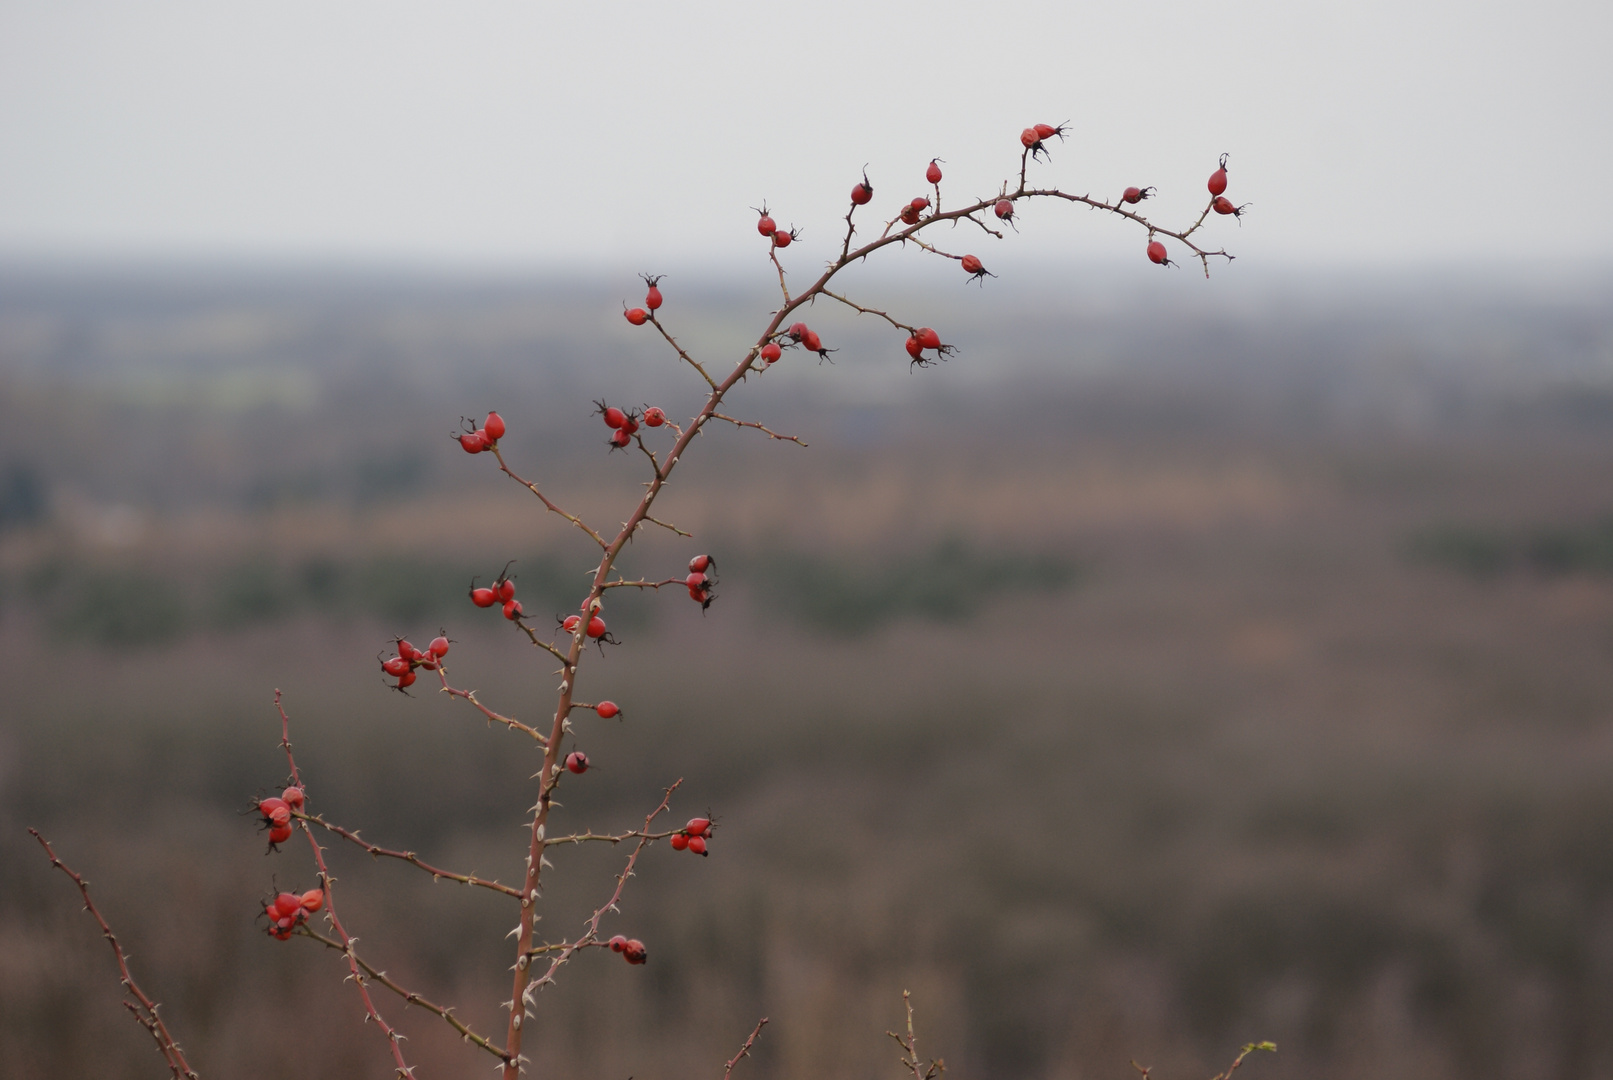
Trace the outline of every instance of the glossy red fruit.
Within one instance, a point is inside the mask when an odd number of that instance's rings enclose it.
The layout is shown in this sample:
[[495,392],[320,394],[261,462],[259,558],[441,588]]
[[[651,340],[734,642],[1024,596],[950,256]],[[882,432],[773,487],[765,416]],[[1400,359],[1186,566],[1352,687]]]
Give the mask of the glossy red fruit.
[[439,659],[447,654],[450,650],[451,644],[445,636],[438,636],[431,641],[429,645],[428,650],[431,654]]
[[1168,255],[1164,244],[1155,240],[1149,242],[1146,249],[1148,258],[1156,264],[1163,265],[1168,264]]
[[926,181],[933,185],[937,184],[941,181],[943,174],[938,164],[938,159],[932,159],[926,171]]
[[414,683],[417,679],[417,675],[411,671],[399,677],[396,684],[399,689],[406,688]]
[[458,436],[459,443],[467,453],[475,454],[482,452],[488,448],[484,437],[476,433],[463,433]]
[[807,325],[803,322],[798,322],[791,325],[787,332],[790,337],[796,342],[799,343],[808,331]]
[[771,234],[774,245],[779,248],[785,248],[792,242],[794,238],[790,232],[783,230],[776,230]]
[[292,817],[290,808],[285,805],[274,807],[267,816],[267,820],[272,829],[289,825]]
[[630,436],[636,433],[639,429],[639,421],[631,413],[627,415],[621,430]]
[[624,935],[618,934],[610,938],[608,942],[609,948],[614,952],[622,952],[627,944],[627,939]]
[[763,346],[759,352],[759,356],[765,363],[770,365],[778,360],[782,354],[782,348],[775,342],[769,342]]
[[704,574],[707,569],[714,565],[714,561],[709,554],[701,554],[691,559],[688,565],[688,569],[693,573]]
[[516,587],[513,579],[506,578],[499,581],[497,587],[497,596],[500,601],[507,601],[514,598],[516,591]]
[[916,360],[921,358],[923,347],[918,337],[914,336],[910,336],[905,343],[905,347],[910,357]]
[[920,219],[920,213],[918,209],[909,204],[900,211],[899,218],[905,225],[917,225]]
[[622,951],[624,958],[629,964],[641,965],[647,962],[647,950],[643,943],[637,939],[630,939],[625,944]]
[[819,336],[816,332],[809,329],[803,336],[801,340],[802,345],[809,350],[815,352],[822,352],[822,344]]
[[776,230],[776,223],[764,210],[760,215],[757,225],[758,232],[763,236],[772,237]]
[[695,572],[689,574],[685,580],[686,586],[692,591],[704,589],[707,584],[707,580],[703,572]]
[[1213,208],[1218,214],[1225,215],[1241,216],[1241,208],[1233,204],[1230,200],[1223,196],[1216,196],[1213,200],[1212,204]]
[[1062,134],[1061,129],[1047,124],[1038,123],[1032,127],[1039,140],[1044,140],[1053,136]]
[[862,180],[851,189],[850,198],[853,205],[864,205],[871,200],[873,193],[872,187],[868,180],[865,172]]
[[291,836],[294,828],[289,824],[284,825],[272,827],[268,833],[268,840],[271,845],[276,845],[286,842]]
[[651,428],[662,426],[666,420],[664,411],[658,407],[648,407],[644,413],[644,424]]
[[930,327],[920,328],[917,337],[923,349],[941,349],[941,341],[937,332]]
[[1143,188],[1129,187],[1123,192],[1122,199],[1127,204],[1136,204],[1151,197],[1154,192],[1152,187]]
[[705,838],[700,836],[691,836],[688,841],[688,850],[696,854],[703,856],[707,854],[707,842]]
[[321,910],[324,905],[324,894],[322,889],[313,889],[303,893],[300,899],[301,905],[305,911],[312,913]]
[[398,656],[406,660],[411,661],[418,659],[419,655],[418,650],[406,639],[398,639],[396,644]]
[[382,667],[385,674],[396,677],[408,673],[411,669],[411,662],[398,655],[383,662]]
[[523,613],[522,604],[518,601],[513,599],[505,602],[502,608],[503,615],[507,620],[514,621],[521,617]]
[[994,212],[997,217],[1002,220],[1011,220],[1014,214],[1014,209],[1012,201],[1004,199],[998,201],[994,207]]
[[270,930],[270,934],[278,940],[289,940],[292,932],[288,929],[284,929],[276,927]]
[[912,199],[909,204],[910,208],[916,211],[921,211],[927,209],[930,205],[930,200],[926,197],[919,196]]
[[619,706],[611,701],[607,700],[598,703],[595,707],[596,714],[603,719],[610,719],[616,717],[620,712]]
[[688,820],[683,831],[691,837],[700,837],[709,836],[711,822],[709,818],[699,817]]
[[602,418],[607,427],[614,429],[620,429],[627,423],[627,416],[624,411],[616,407],[603,407],[601,411]]
[[609,444],[614,448],[626,448],[631,442],[632,435],[624,428],[614,432],[609,440]]
[[704,589],[704,585],[695,586],[695,585],[688,586],[688,592],[691,599],[704,604],[707,599]]
[[652,283],[648,288],[645,301],[645,307],[652,311],[659,309],[663,303],[663,297],[657,285]]
[[574,633],[576,629],[581,622],[581,617],[577,615],[570,615],[565,618],[561,624],[564,632],[568,633]]
[[484,608],[490,607],[499,601],[495,589],[484,587],[479,587],[471,589],[469,595],[475,605]]
[[669,840],[670,846],[675,850],[680,851],[684,850],[688,847],[689,841],[689,837],[682,833],[674,833]]
[[302,908],[301,897],[297,894],[286,892],[281,892],[275,898],[273,906],[277,914],[277,918],[282,918],[296,914]]
[[1219,167],[1209,178],[1207,185],[1209,193],[1213,196],[1221,196],[1227,188],[1228,182],[1226,165],[1227,155],[1222,155],[1219,161]]
[[292,811],[300,811],[306,803],[306,797],[304,789],[298,786],[289,786],[284,791],[281,797]]
[[589,767],[589,761],[586,755],[578,750],[568,754],[565,763],[566,769],[575,774],[583,774]]
[[961,260],[962,268],[968,273],[972,275],[979,275],[985,273],[982,262],[978,257],[972,255],[965,255]]
[[489,413],[483,425],[483,429],[490,440],[495,441],[502,438],[506,431],[505,423],[496,411]]
[[272,815],[278,810],[289,810],[289,805],[284,799],[272,796],[259,801],[257,809],[266,821],[272,820]]
[[649,317],[647,312],[641,308],[632,308],[625,312],[625,318],[633,325],[638,326],[646,323]]
[[606,634],[607,630],[605,621],[596,615],[589,619],[587,629],[587,635],[591,638],[601,638]]
[[1040,142],[1041,138],[1034,127],[1028,127],[1022,131],[1020,138],[1022,145],[1027,149],[1031,148]]

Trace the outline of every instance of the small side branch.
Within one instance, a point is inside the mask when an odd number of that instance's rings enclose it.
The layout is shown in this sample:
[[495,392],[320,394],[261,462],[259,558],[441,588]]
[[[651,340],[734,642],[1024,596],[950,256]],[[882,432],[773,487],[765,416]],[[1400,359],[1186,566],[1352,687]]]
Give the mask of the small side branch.
[[86,909],[96,921],[113,952],[120,974],[120,983],[135,1000],[123,1002],[136,1020],[150,1032],[176,1080],[195,1080],[200,1075],[192,1069],[158,1013],[159,1006],[136,983],[129,969],[126,955],[112,930],[91,899],[88,882],[58,858],[48,841],[35,828],[26,830],[39,842],[53,867],[63,872],[80,891]]
[[676,351],[680,358],[696,370],[706,382],[711,389],[716,389],[717,383],[700,363],[695,360],[680,346],[659,321],[653,311],[649,316],[650,323],[655,326],[669,345]]
[[889,1031],[885,1032],[905,1050],[901,1063],[904,1069],[911,1072],[914,1080],[936,1080],[945,1070],[944,1060],[940,1059],[933,1059],[926,1065],[921,1065],[916,1050],[916,1039],[913,1023],[913,1011],[910,992],[904,989],[903,998],[906,1014],[906,1032],[905,1036]]
[[358,834],[325,820],[321,816],[302,813],[295,813],[296,818],[319,826],[363,849],[373,857],[395,859],[409,864],[427,873],[434,879],[447,879],[463,884],[485,888],[519,899],[521,894],[518,889],[493,881],[479,878],[473,874],[460,874],[434,866],[423,861],[414,852],[386,849],[363,840]]
[[590,537],[603,549],[609,548],[606,541],[596,532],[576,516],[565,511],[548,499],[536,485],[514,473],[503,459],[501,450],[496,445],[488,447],[498,461],[500,469],[513,480],[530,490],[545,506],[550,511],[566,519]]
[[720,413],[714,412],[710,414],[712,418],[722,420],[743,428],[753,428],[765,434],[771,439],[781,441],[789,441],[804,447],[808,445],[798,437],[777,434],[758,422],[744,421]]
[[647,842],[669,838],[681,830],[671,830],[659,833],[652,833],[642,830],[635,830],[618,834],[596,834],[591,831],[579,834],[573,834],[557,837],[545,837],[545,847],[563,844],[576,844],[593,841],[599,841],[614,844],[637,838]]
[[[442,692],[466,701],[483,714],[489,722],[497,722],[505,725],[512,730],[521,732],[532,738],[541,746],[547,746],[547,738],[534,728],[490,710],[479,701],[474,690],[462,690],[451,687],[447,680],[445,667],[439,666],[438,674],[440,679]],[[550,645],[540,639],[528,628],[523,627],[536,644],[547,649],[563,660],[566,658]],[[517,890],[514,895],[520,895]]]
[[658,806],[645,817],[643,828],[638,833],[639,841],[631,853],[622,872],[617,876],[615,888],[608,900],[596,910],[585,923],[584,933],[574,941],[563,945],[543,975],[529,982],[523,993],[523,1006],[530,1008],[533,995],[537,989],[553,983],[556,972],[579,950],[598,944],[598,929],[603,916],[610,911],[615,911],[627,881],[631,878],[638,858],[647,845],[662,834],[652,834],[649,829],[655,818],[667,810],[671,796],[682,783],[681,778],[666,789]]
[[[506,1063],[511,1059],[508,1053],[471,1029],[452,1014],[452,1008],[437,1005],[418,994],[405,989],[366,961],[354,954],[355,959],[370,979],[394,992],[409,1004],[418,1006],[439,1016],[454,1028],[464,1040],[473,1043]],[[302,923],[296,932],[338,951],[345,951],[342,943],[322,935]]]
[[918,332],[917,328],[901,323],[886,312],[881,310],[869,308],[858,304],[846,297],[825,288],[820,294],[837,301],[855,310],[860,314],[871,314],[883,319],[895,328],[906,332],[911,336]]
[[672,524],[657,519],[645,513],[642,518],[643,521],[665,528],[679,536],[686,538],[691,538],[693,534],[682,530]]
[[722,1080],[730,1080],[730,1075],[739,1061],[748,1056],[763,1028],[769,1022],[769,1018],[763,1017],[759,1021],[741,1047],[738,1053],[726,1063]]
[[[337,936],[339,947],[347,961],[350,975],[361,997],[367,1020],[374,1022],[387,1040],[397,1075],[404,1080],[411,1080],[412,1072],[401,1052],[401,1035],[387,1023],[376,1008],[369,992],[367,978],[353,949],[353,941],[338,917],[333,892],[334,880],[323,858],[323,851],[305,819],[300,824],[309,841],[319,874],[326,919]],[[306,790],[293,756],[289,735],[289,719],[281,703],[281,691],[276,689],[274,697],[275,706],[282,720],[282,746],[286,752],[294,783]]]
[[607,582],[600,586],[601,590],[610,588],[631,587],[641,589],[658,589],[665,586],[677,584],[683,584],[685,579],[681,578],[670,578],[665,580],[653,581],[640,579],[636,580],[619,579]]

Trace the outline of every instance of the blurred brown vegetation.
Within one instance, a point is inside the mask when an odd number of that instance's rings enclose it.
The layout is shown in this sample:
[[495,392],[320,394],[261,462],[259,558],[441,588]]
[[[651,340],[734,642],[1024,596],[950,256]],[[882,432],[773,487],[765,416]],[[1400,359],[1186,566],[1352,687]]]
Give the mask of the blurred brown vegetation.
[[[565,823],[629,829],[678,776],[677,819],[711,808],[720,822],[708,860],[653,850],[608,928],[646,940],[647,968],[589,954],[543,994],[534,1055],[543,1076],[712,1076],[761,1014],[773,1017],[748,1068],[760,1077],[891,1076],[902,988],[915,991],[921,1044],[959,1076],[1065,1079],[1125,1076],[1134,1056],[1167,1077],[1208,1074],[1253,1038],[1279,1042],[1261,1077],[1613,1077],[1613,425],[1613,305],[1413,288],[1277,299],[1228,314],[1107,297],[1061,309],[1004,289],[948,312],[964,356],[921,374],[875,328],[822,311],[835,366],[793,358],[740,391],[730,410],[806,438],[809,450],[726,429],[704,435],[658,512],[697,536],[644,535],[623,570],[666,577],[701,549],[719,557],[721,598],[706,615],[680,596],[612,596],[608,616],[625,645],[588,660],[582,696],[622,702],[623,719],[577,723],[595,770],[563,785]],[[8,271],[0,287],[0,1075],[152,1076],[160,1063],[121,1009],[106,946],[22,830],[36,824],[83,873],[205,1077],[384,1077],[388,1064],[333,956],[264,938],[252,921],[260,895],[314,880],[298,848],[267,858],[245,806],[284,780],[270,691],[283,687],[316,810],[443,865],[514,879],[534,750],[436,695],[388,693],[374,661],[392,634],[450,633],[452,679],[523,720],[552,706],[551,667],[463,591],[513,557],[527,611],[571,611],[593,563],[578,535],[446,439],[459,414],[502,409],[510,461],[601,528],[625,517],[640,478],[636,462],[607,452],[591,398],[691,412],[698,388],[620,318],[615,295],[580,284],[229,276],[60,276]],[[494,1034],[508,982],[503,903],[332,844],[340,904],[368,959]],[[542,927],[561,938],[606,894],[624,851],[552,851]],[[692,345],[731,351],[768,295],[711,285],[667,310]],[[426,1077],[486,1068],[434,1018],[382,999]]]

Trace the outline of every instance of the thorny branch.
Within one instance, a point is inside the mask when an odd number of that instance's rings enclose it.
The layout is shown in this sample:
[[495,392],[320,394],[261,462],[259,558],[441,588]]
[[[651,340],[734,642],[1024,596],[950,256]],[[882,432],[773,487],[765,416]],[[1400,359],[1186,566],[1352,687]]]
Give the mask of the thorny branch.
[[904,1055],[901,1061],[903,1068],[911,1071],[915,1080],[935,1080],[945,1069],[944,1061],[940,1059],[932,1059],[927,1066],[922,1066],[916,1052],[916,1039],[913,1023],[913,1011],[910,992],[904,989],[903,1000],[906,1012],[906,1032],[905,1036],[889,1031],[885,1032],[904,1049]]
[[[1264,1041],[1257,1043],[1246,1044],[1226,1070],[1217,1074],[1210,1080],[1228,1080],[1250,1054],[1256,1051],[1277,1052],[1277,1044],[1269,1041]],[[1149,1080],[1152,1068],[1140,1066],[1134,1059],[1131,1064],[1144,1080]]]
[[[386,1038],[393,1058],[397,1075],[405,1080],[410,1080],[412,1073],[401,1052],[401,1035],[382,1018],[370,995],[366,976],[353,949],[353,940],[342,925],[335,909],[333,890],[334,880],[323,858],[323,851],[308,825],[307,820],[302,820],[301,826],[310,843],[324,896],[324,909],[327,921],[336,934],[340,948],[348,963],[350,975],[358,990],[365,1010],[367,1020],[373,1021]],[[282,720],[282,747],[286,753],[294,785],[306,789],[295,761],[289,735],[289,719],[281,703],[281,691],[277,688],[274,695],[274,704]]]
[[[370,979],[395,993],[409,1004],[419,1006],[439,1016],[453,1027],[464,1040],[474,1044],[504,1061],[509,1061],[509,1055],[486,1038],[476,1033],[454,1015],[452,1008],[437,1005],[417,993],[405,989],[354,952],[351,956],[365,972]],[[348,952],[340,942],[318,933],[302,923],[295,931],[337,951]]]
[[[445,665],[439,665],[438,672],[441,684],[441,691],[453,697],[465,700],[483,714],[489,722],[496,722],[506,725],[510,730],[519,731],[531,737],[541,745],[545,745],[547,741],[546,737],[535,729],[525,724],[490,710],[480,702],[474,690],[462,690],[451,687],[448,683]],[[529,635],[533,637],[535,643],[553,653],[563,661],[564,656],[529,630]],[[514,895],[520,895],[517,890]]]
[[548,510],[561,516],[588,535],[602,548],[608,547],[600,535],[587,525],[578,517],[565,511],[548,499],[535,484],[522,478],[511,470],[502,456],[501,449],[495,444],[488,447],[498,461],[500,469],[513,480],[530,490],[545,506]]
[[779,435],[758,422],[744,421],[719,413],[712,413],[712,418],[725,421],[742,428],[753,428],[765,434],[771,439],[779,441],[790,441],[804,447],[808,445],[796,436]]
[[87,881],[58,858],[50,844],[38,830],[31,827],[27,830],[41,845],[53,868],[59,869],[78,887],[86,909],[96,921],[113,952],[120,972],[120,983],[135,1000],[123,1002],[136,1020],[150,1032],[176,1080],[196,1080],[199,1075],[190,1066],[159,1014],[159,1004],[151,999],[136,983],[129,969],[126,955],[111,928],[93,902]]
[[727,1061],[724,1069],[723,1080],[729,1080],[731,1073],[740,1060],[748,1056],[763,1028],[769,1021],[769,1017],[762,1017],[734,1057]]
[[365,841],[356,833],[324,820],[321,816],[294,811],[294,818],[317,825],[361,848],[375,858],[390,858],[410,864],[430,875],[434,880],[447,879],[471,886],[486,888],[516,898],[522,896],[519,890],[495,881],[480,878],[474,875],[461,874],[436,867],[421,860],[414,852],[386,849]]

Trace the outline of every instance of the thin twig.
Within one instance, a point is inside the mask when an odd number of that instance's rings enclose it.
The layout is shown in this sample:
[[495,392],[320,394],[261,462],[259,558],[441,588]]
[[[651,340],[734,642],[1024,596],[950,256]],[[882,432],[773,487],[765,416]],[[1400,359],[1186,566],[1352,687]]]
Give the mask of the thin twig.
[[541,500],[546,508],[564,518],[588,535],[602,548],[606,548],[607,544],[599,534],[582,522],[580,518],[563,510],[546,497],[536,485],[513,472],[506,463],[498,446],[494,445],[489,448],[498,461],[500,469],[513,480],[525,487]]
[[731,1073],[740,1060],[747,1057],[765,1025],[769,1022],[769,1018],[763,1017],[759,1021],[734,1057],[726,1063],[723,1075],[723,1080],[729,1080]]
[[[371,979],[403,998],[408,1004],[417,1005],[439,1016],[452,1026],[464,1040],[472,1043],[503,1061],[509,1061],[509,1055],[486,1038],[475,1032],[453,1015],[452,1008],[437,1005],[422,996],[399,985],[385,974],[354,953],[353,957]],[[338,951],[346,951],[340,942],[320,934],[303,923],[296,932]]]
[[760,431],[765,434],[771,439],[781,441],[789,441],[804,447],[808,445],[798,437],[777,434],[760,423],[749,421],[744,421],[719,413],[711,413],[713,419],[723,420],[742,428],[752,428]]
[[711,388],[715,389],[717,385],[705,368],[684,350],[669,333],[658,319],[655,313],[651,312],[648,319],[656,328],[682,359],[690,365],[698,372]]
[[375,858],[388,858],[405,862],[427,873],[434,879],[446,879],[472,886],[486,888],[516,898],[522,896],[518,889],[469,874],[460,874],[431,865],[418,858],[414,852],[386,849],[363,840],[357,833],[326,821],[320,816],[296,811],[293,817],[318,825],[361,848]]
[[[365,1009],[367,1019],[374,1022],[387,1039],[398,1077],[409,1080],[413,1072],[401,1053],[400,1034],[385,1021],[375,1006],[369,992],[366,977],[353,950],[353,940],[343,926],[336,912],[333,891],[334,880],[323,858],[323,851],[308,825],[307,820],[302,820],[301,826],[310,843],[324,896],[324,909],[327,920],[339,938],[340,948],[348,963],[350,975],[358,990]],[[282,720],[282,747],[286,753],[294,784],[306,790],[295,761],[289,736],[289,719],[281,703],[281,691],[277,688],[274,695],[275,706]]]
[[120,983],[136,1000],[123,1002],[136,1020],[150,1032],[176,1080],[195,1080],[199,1075],[190,1066],[159,1014],[159,1004],[151,999],[136,983],[129,969],[126,955],[111,928],[91,899],[88,882],[58,858],[50,844],[37,829],[30,827],[27,831],[40,843],[52,866],[70,878],[80,891],[86,909],[96,921],[113,952],[120,972]]
[[[459,690],[448,685],[445,666],[439,666],[438,672],[441,684],[441,691],[453,697],[465,700],[483,714],[489,722],[498,722],[513,730],[527,734],[541,745],[546,745],[547,739],[544,735],[532,727],[488,709],[479,701],[474,690]],[[554,648],[536,638],[534,633],[534,641],[564,659]]]

